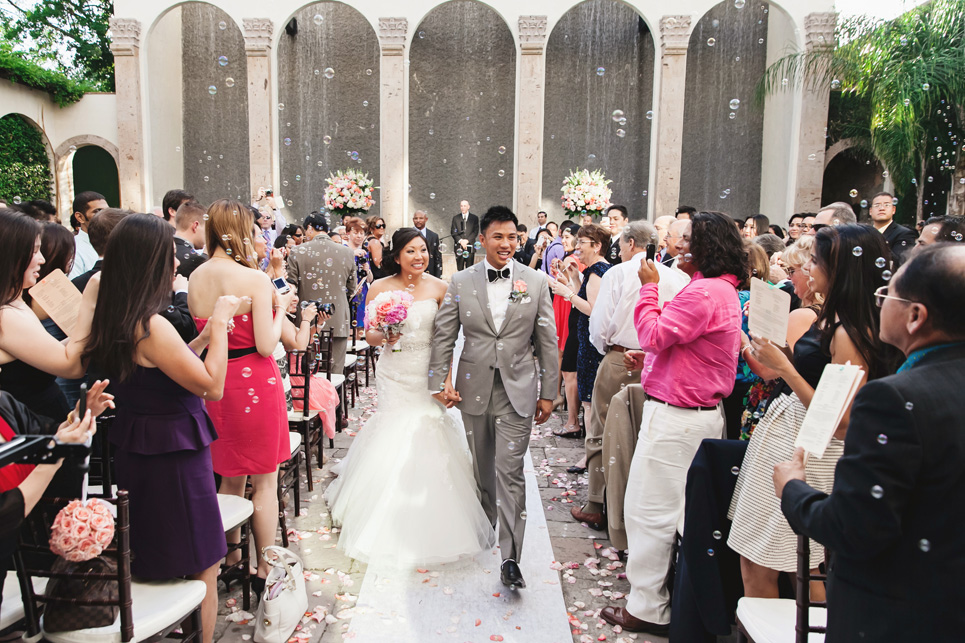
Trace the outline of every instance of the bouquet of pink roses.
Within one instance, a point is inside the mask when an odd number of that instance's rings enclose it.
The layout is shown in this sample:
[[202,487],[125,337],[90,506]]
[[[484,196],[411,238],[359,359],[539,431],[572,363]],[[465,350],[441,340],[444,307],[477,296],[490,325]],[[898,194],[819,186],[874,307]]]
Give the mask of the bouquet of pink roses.
[[72,562],[80,562],[90,560],[100,555],[114,538],[114,520],[108,505],[97,499],[91,499],[85,503],[80,500],[73,500],[57,514],[51,528],[50,546],[53,553]]
[[[407,318],[408,310],[413,302],[413,296],[407,292],[397,290],[380,293],[368,304],[366,311],[366,328],[379,328],[384,334],[401,332],[402,325]],[[392,352],[398,352],[402,349],[394,347]]]

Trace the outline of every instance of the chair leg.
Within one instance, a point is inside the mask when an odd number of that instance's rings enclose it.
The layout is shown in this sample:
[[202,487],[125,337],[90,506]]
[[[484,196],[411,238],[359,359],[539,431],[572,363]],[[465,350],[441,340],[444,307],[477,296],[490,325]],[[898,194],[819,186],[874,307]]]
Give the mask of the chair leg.
[[311,460],[311,445],[309,437],[311,433],[310,424],[310,420],[305,420],[300,425],[300,431],[303,440],[305,467],[307,478],[307,487],[308,491],[313,491],[313,484],[310,464]]
[[[320,426],[318,429],[317,457],[317,465],[321,470],[324,460],[323,453],[324,437]],[[319,420],[320,423],[320,417]]]
[[281,531],[282,546],[287,548],[289,545],[289,541],[287,533],[287,527],[283,504],[283,476],[279,475],[277,487],[277,494],[279,510],[279,523]]
[[243,609],[246,611],[250,610],[251,598],[251,583],[249,571],[250,565],[250,542],[251,518],[242,524],[241,531],[241,553],[242,573],[241,577],[243,601]]
[[[300,514],[300,495],[299,470],[300,462],[296,461],[292,469],[292,482],[291,482],[293,493],[293,498],[295,509],[293,516],[297,518]],[[299,461],[302,457],[300,452],[297,457]]]

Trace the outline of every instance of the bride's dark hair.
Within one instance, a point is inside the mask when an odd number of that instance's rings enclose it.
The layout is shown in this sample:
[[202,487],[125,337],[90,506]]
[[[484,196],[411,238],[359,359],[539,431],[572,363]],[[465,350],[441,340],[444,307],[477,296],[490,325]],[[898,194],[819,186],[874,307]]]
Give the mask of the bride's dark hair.
[[421,232],[415,228],[408,227],[397,229],[392,236],[390,248],[383,256],[382,270],[388,276],[393,276],[401,273],[401,268],[398,262],[399,255],[404,248],[415,238],[423,238]]

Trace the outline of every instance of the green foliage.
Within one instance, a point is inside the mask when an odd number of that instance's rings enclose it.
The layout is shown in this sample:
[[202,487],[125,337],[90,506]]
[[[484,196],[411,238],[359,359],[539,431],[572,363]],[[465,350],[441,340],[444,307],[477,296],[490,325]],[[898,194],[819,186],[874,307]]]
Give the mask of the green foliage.
[[113,2],[109,0],[0,0],[0,30],[7,41],[16,44],[17,51],[30,61],[46,66],[53,66],[69,78],[91,86],[97,91],[114,91],[114,61],[108,34],[110,17],[113,12]]
[[50,199],[52,179],[47,152],[40,132],[19,115],[10,114],[0,119],[0,200],[12,204],[18,198],[24,201],[36,199]]
[[24,59],[22,55],[14,52],[8,43],[0,42],[0,78],[5,78],[32,88],[47,92],[51,98],[58,106],[62,107],[80,100],[86,91],[94,91],[92,86],[69,79],[59,72],[42,68],[36,64]]

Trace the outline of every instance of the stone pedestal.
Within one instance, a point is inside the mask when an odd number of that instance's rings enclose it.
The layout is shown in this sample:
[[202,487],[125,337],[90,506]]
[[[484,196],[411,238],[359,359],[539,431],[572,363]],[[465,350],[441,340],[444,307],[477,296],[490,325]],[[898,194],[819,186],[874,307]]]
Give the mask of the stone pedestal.
[[545,77],[545,46],[547,35],[547,16],[519,16],[519,30],[520,52],[517,113],[518,135],[517,142],[515,204],[517,218],[529,228],[536,224],[536,215],[540,208],[542,176],[544,95]]
[[[801,122],[799,139],[794,206],[796,212],[817,212],[820,207],[825,162],[826,134],[829,104],[829,86],[806,77],[803,82],[801,101]],[[834,45],[834,32],[837,14],[833,12],[808,14],[805,19],[805,31],[806,51],[811,52],[826,49],[830,52]]]
[[273,185],[273,169],[277,163],[275,148],[272,142],[273,112],[272,107],[271,49],[273,25],[269,18],[244,18],[243,23],[247,69],[249,158],[250,194],[242,196],[249,199],[262,187],[266,188]]
[[667,215],[673,215],[679,203],[684,110],[687,71],[686,67],[688,46],[690,37],[691,19],[689,15],[663,16],[660,21],[661,65],[659,100],[655,117],[657,121],[656,136],[656,156],[654,165],[656,172],[654,203],[651,218]]
[[111,17],[110,26],[112,35],[111,48],[115,58],[115,78],[117,113],[117,134],[118,146],[121,151],[118,167],[121,207],[141,212],[146,211],[148,205],[146,201],[147,189],[145,182],[144,124],[142,119],[141,100],[140,22],[134,19]]
[[378,196],[380,200],[380,211],[390,231],[409,224],[410,220],[405,211],[407,196],[406,176],[407,158],[406,130],[407,118],[405,84],[406,79],[405,50],[408,24],[406,18],[379,18],[379,38],[381,46],[380,85],[380,168],[381,184]]

